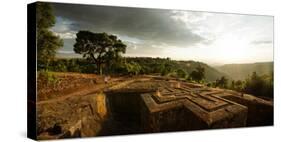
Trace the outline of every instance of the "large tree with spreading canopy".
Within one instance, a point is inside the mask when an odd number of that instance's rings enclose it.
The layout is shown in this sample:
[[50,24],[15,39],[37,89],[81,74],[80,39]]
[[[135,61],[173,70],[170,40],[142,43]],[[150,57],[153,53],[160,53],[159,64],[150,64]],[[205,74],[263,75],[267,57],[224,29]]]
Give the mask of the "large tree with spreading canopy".
[[81,54],[84,58],[95,64],[97,67],[98,73],[101,74],[103,73],[103,68],[106,63],[113,61],[120,57],[122,53],[125,53],[126,49],[126,45],[119,39],[115,35],[111,35],[106,33],[95,33],[88,31],[79,31],[76,35],[76,42],[74,45],[74,49],[75,53]]

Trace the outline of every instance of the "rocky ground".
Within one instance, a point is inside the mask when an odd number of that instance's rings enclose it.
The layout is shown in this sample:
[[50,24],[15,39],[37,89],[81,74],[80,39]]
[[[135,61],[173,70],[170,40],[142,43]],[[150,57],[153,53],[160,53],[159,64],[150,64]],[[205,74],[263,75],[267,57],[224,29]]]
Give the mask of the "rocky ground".
[[[75,137],[82,137],[100,135],[105,135],[105,131],[101,128],[110,128],[110,125],[123,125],[117,122],[109,121],[109,115],[106,104],[106,96],[102,93],[104,89],[117,84],[123,84],[134,79],[125,77],[111,77],[108,82],[105,82],[104,77],[93,74],[65,73],[57,73],[53,72],[52,75],[56,80],[56,84],[50,85],[47,79],[41,76],[38,77],[37,84],[38,91],[37,96],[37,129],[38,139],[53,139]],[[110,133],[110,131],[115,131],[114,129],[110,130],[108,129],[106,133]],[[110,124],[107,122],[112,122],[115,124]]]
[[[115,77],[110,77],[109,82],[104,81],[105,76],[100,76],[93,74],[65,73],[57,73],[53,72],[48,75],[49,79],[46,79],[46,76],[38,76],[37,81],[37,117],[37,134],[39,140],[78,137],[101,136],[142,133],[144,132],[141,125],[141,121],[142,117],[139,113],[141,103],[137,100],[141,98],[136,96],[136,92],[140,93],[144,93],[148,91],[155,90],[154,91],[164,86],[167,86],[173,88],[179,88],[184,87],[184,84],[188,84],[189,88],[197,88],[204,87],[203,85],[188,83],[184,81],[176,79],[171,79],[153,76]],[[264,123],[265,117],[268,120],[266,115],[269,114],[273,116],[273,102],[254,97],[246,94],[242,96],[238,92],[238,95],[224,96],[217,96],[236,102],[245,106],[249,109],[248,114],[247,126],[272,125],[273,118],[270,118],[270,123]],[[130,110],[127,112],[121,112],[124,110]],[[172,116],[178,118],[178,114]],[[172,118],[171,116],[164,118]],[[183,123],[186,123],[185,118]]]
[[65,73],[50,72],[46,73],[38,73],[37,82],[37,101],[41,101],[48,100],[55,98],[61,97],[65,95],[67,95],[78,90],[84,90],[88,88],[98,87],[96,86],[99,85],[104,84],[103,78],[102,76],[98,76],[94,74],[90,74],[70,73]]

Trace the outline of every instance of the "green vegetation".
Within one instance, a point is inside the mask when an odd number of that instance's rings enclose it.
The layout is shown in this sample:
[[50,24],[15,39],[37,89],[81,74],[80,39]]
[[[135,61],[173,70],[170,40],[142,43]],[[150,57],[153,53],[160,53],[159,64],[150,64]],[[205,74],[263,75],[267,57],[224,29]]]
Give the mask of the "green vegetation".
[[228,79],[224,76],[220,77],[222,78],[216,80],[215,83],[215,87],[226,88],[228,87]]
[[176,69],[177,76],[181,78],[186,78],[187,74],[183,69],[178,69],[177,71]]
[[134,62],[130,62],[132,63],[128,63],[124,64],[126,65],[126,70],[129,74],[138,75],[141,69],[141,67],[138,63]]
[[245,80],[245,85],[243,89],[243,90],[245,93],[254,94],[256,96],[260,96],[273,98],[274,89],[273,88],[273,73],[272,73],[269,75],[264,75],[260,76],[255,72],[253,72],[251,76]]
[[216,87],[229,89],[234,90],[245,93],[254,95],[260,97],[273,98],[274,89],[273,88],[273,73],[272,73],[269,75],[260,75],[260,76],[255,72],[253,72],[251,76],[249,76],[244,80],[233,80],[229,83],[227,78],[225,77],[224,76],[212,83],[208,83],[207,85],[212,87]]
[[[179,78],[192,80],[196,82],[204,81],[208,82],[213,81],[217,78],[222,77],[221,73],[216,71],[216,70],[205,64],[200,62],[190,61],[179,61],[171,60],[168,58],[162,58],[140,57],[133,57],[135,58],[129,57],[125,58],[120,56],[117,60],[110,60],[111,64],[104,66],[104,74],[117,74],[122,75],[135,74],[133,75],[142,74],[151,74],[165,76],[175,77]],[[86,59],[80,58],[74,58],[70,59],[55,59],[50,62],[48,67],[41,65],[39,69],[41,69],[59,72],[70,72],[93,73],[99,73],[97,65]],[[199,76],[193,75],[191,73],[196,74],[199,70]],[[40,65],[40,62],[37,63]]]
[[141,67],[140,74],[153,74],[165,76],[172,76],[180,78],[188,78],[188,77],[192,72],[197,70],[196,68],[199,66],[203,68],[204,68],[204,72],[205,76],[204,80],[207,82],[215,81],[216,79],[222,77],[220,76],[224,76],[228,77],[226,74],[222,73],[211,67],[201,62],[191,61],[178,61],[172,60],[169,58],[161,58],[141,57],[132,57],[128,58],[127,56],[126,61],[129,62],[134,62],[138,63]]
[[274,89],[273,88],[273,62],[261,62],[263,63],[243,64],[232,64],[224,65],[216,68],[220,71],[223,72],[234,79],[236,80],[232,80],[231,78],[224,77],[226,78],[221,78],[212,83],[209,84],[209,86],[216,87],[225,88],[234,90],[250,94],[261,97],[273,98]]
[[45,82],[43,83],[46,83],[46,86],[57,86],[55,85],[59,84],[59,79],[56,78],[56,77],[52,72],[44,70],[40,70],[42,71],[39,71],[37,76],[39,77],[37,78],[41,80]]
[[102,74],[103,67],[106,63],[109,64],[110,62],[115,60],[121,57],[120,53],[125,53],[126,49],[126,45],[122,43],[122,41],[118,39],[117,38],[117,37],[113,35],[109,35],[106,33],[93,33],[89,31],[79,31],[76,35],[76,42],[74,45],[74,49],[75,53],[82,54],[84,59],[85,58],[91,63],[95,64],[97,66],[98,74]]
[[197,70],[192,71],[190,74],[188,79],[191,80],[193,80],[199,83],[202,82],[205,77],[205,69],[203,67],[199,66],[195,69]]
[[56,52],[57,49],[63,46],[63,41],[59,37],[59,36],[54,35],[54,33],[49,30],[55,23],[55,17],[53,14],[52,8],[50,4],[46,3],[37,3],[36,8],[36,28],[37,48],[37,60],[42,64],[45,66],[48,66],[49,62],[54,59]]
[[41,71],[42,70],[46,70],[58,72],[72,72],[89,73],[96,73],[96,66],[93,64],[89,64],[89,62],[87,60],[78,58],[75,58],[71,59],[55,59],[51,61],[50,60],[49,66],[44,66],[44,64],[39,61],[37,62],[38,66],[37,69]]
[[[38,2],[36,6],[36,28],[37,50],[37,67],[39,71],[37,78],[43,80],[46,84],[46,86],[56,86],[59,82],[59,81],[52,73],[47,70],[52,67],[48,65],[51,63],[49,62],[53,62],[56,52],[57,49],[63,46],[63,40],[59,38],[61,37],[55,35],[51,30],[50,32],[50,28],[54,26],[55,22],[55,18],[51,5],[48,3],[42,3]],[[65,66],[62,64],[56,66],[61,69],[61,71],[64,66],[64,70],[67,70]]]

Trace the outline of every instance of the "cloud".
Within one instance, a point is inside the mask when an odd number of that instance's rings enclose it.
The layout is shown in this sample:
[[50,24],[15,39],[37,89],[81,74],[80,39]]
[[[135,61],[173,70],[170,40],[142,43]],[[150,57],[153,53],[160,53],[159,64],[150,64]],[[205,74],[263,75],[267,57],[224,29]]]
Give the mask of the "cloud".
[[[273,46],[273,17],[269,16],[246,15],[238,14],[216,13],[190,11],[151,9],[103,6],[53,3],[54,9],[54,13],[57,19],[56,25],[51,29],[64,40],[64,46],[60,51],[73,51],[73,46],[75,42],[75,34],[80,30],[88,30],[94,32],[105,32],[116,35],[127,45],[127,50],[125,56],[171,57],[173,59],[190,59],[203,60],[207,62],[216,62],[227,63],[240,62],[263,61],[272,60]],[[233,50],[237,52],[237,56],[234,56]],[[241,53],[237,48],[241,49]]]
[[[86,30],[90,30],[94,32],[103,32],[114,33],[125,36],[133,38],[147,42],[148,41],[154,44],[164,43],[173,46],[187,47],[192,46],[198,43],[205,41],[205,38],[195,33],[189,28],[186,25],[183,21],[176,20],[171,17],[175,15],[172,10],[147,9],[139,8],[112,7],[106,6],[78,5],[62,4],[58,3],[53,5],[55,10],[55,15],[58,17],[62,17],[72,22],[65,22],[64,26],[68,26],[68,30],[73,31]],[[58,25],[58,30],[54,29],[58,33],[60,29]],[[64,29],[65,27],[61,28]]]
[[63,39],[72,39],[76,38],[76,31],[75,31],[71,29],[75,27],[75,26],[74,22],[71,21],[65,18],[61,17],[57,16],[59,17],[56,17],[56,22],[55,26],[51,29],[55,34],[59,36]]
[[65,32],[61,33],[57,32],[53,32],[57,35],[61,37],[59,38],[66,39],[72,39],[76,38],[76,33],[74,32]]
[[74,54],[74,51],[68,51],[62,50],[58,50],[58,53],[63,54]]

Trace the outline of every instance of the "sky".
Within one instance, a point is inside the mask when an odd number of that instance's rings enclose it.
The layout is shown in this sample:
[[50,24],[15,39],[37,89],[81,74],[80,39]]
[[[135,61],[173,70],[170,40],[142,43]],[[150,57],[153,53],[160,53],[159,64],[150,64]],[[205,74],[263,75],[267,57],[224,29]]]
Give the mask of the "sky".
[[87,30],[97,33],[104,32],[115,35],[124,42],[127,46],[126,52],[123,56],[132,57],[153,57],[170,58],[176,60],[191,60],[204,62],[211,65],[218,65],[236,63],[247,63],[273,61],[273,16],[244,15],[236,14],[216,13],[191,11],[160,9],[131,8],[125,7],[117,7],[86,5],[80,5],[53,3],[54,13],[56,17],[56,24],[51,30],[58,35],[64,40],[64,46],[58,52],[59,56],[66,57],[82,57],[74,53],[73,46],[75,43],[76,33],[81,30]]

